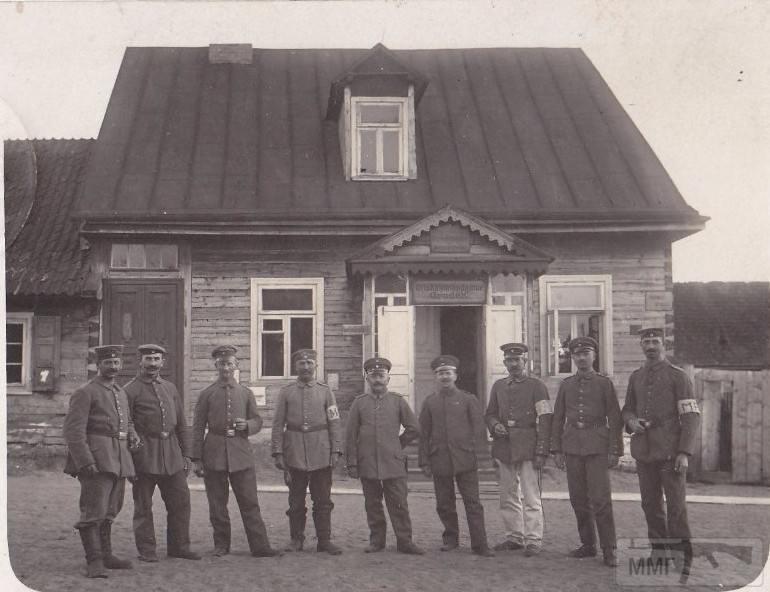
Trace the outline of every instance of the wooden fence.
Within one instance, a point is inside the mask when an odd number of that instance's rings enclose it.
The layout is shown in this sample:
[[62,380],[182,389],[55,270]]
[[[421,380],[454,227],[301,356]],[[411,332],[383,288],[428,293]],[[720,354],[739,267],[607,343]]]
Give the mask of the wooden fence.
[[755,483],[770,484],[770,370],[751,371],[699,368],[686,364],[685,369],[692,379],[695,397],[698,401],[702,416],[700,439],[691,463],[695,479],[727,481],[737,483]]

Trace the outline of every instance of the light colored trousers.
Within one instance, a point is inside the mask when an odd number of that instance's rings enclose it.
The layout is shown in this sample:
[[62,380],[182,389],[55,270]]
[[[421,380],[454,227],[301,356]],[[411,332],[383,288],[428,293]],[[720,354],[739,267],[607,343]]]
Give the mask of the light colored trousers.
[[498,461],[499,471],[500,509],[506,532],[506,539],[524,545],[541,545],[543,536],[544,524],[542,506],[538,484],[538,473],[530,460],[511,464],[502,463]]

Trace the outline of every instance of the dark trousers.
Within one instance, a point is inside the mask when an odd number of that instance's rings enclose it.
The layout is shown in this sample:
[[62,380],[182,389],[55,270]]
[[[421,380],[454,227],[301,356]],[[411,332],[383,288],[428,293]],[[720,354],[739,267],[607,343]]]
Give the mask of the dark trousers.
[[231,525],[227,506],[229,497],[228,481],[235,495],[239,508],[251,553],[260,551],[270,546],[258,501],[255,468],[250,468],[234,472],[205,470],[204,480],[209,506],[210,521],[212,525],[215,548],[229,550],[231,541]]
[[155,555],[156,543],[152,507],[155,488],[159,489],[167,511],[167,527],[166,536],[168,553],[176,553],[189,550],[190,540],[189,530],[191,507],[187,476],[183,469],[172,475],[162,475],[139,473],[132,489],[134,504],[133,527],[136,546],[141,555]]
[[81,476],[77,477],[81,486],[81,492],[79,501],[80,519],[75,525],[76,529],[97,525],[106,520],[112,522],[121,510],[123,504],[125,487],[125,478],[119,478],[110,473],[98,473],[92,476],[85,477]]
[[599,533],[600,546],[604,549],[616,548],[616,537],[611,497],[611,490],[608,465],[608,458],[607,454],[578,455],[566,454],[566,469],[570,499],[576,518],[581,544],[596,547],[595,523]]
[[332,467],[328,467],[312,471],[307,471],[289,468],[290,479],[289,490],[289,508],[286,513],[290,522],[290,535],[292,539],[304,540],[304,531],[306,520],[306,493],[309,486],[313,506],[312,513],[318,542],[329,541],[331,536],[331,512],[334,506],[331,501]]
[[457,543],[459,538],[459,530],[458,517],[456,509],[456,497],[454,483],[456,482],[465,507],[471,541],[472,550],[481,549],[487,547],[487,539],[485,530],[483,506],[480,501],[478,473],[476,469],[451,476],[433,476],[437,512],[444,527],[443,537],[444,543]]
[[[648,536],[651,543],[665,543],[661,539],[689,540],[691,535],[688,523],[686,504],[686,472],[675,472],[673,460],[646,463],[637,461],[637,473],[639,482],[642,504],[648,528]],[[666,503],[664,511],[663,496],[665,492]]]
[[370,531],[370,542],[374,545],[385,545],[386,537],[386,521],[382,503],[383,494],[397,542],[398,547],[412,542],[412,530],[407,501],[407,479],[403,477],[383,480],[361,478],[367,521]]

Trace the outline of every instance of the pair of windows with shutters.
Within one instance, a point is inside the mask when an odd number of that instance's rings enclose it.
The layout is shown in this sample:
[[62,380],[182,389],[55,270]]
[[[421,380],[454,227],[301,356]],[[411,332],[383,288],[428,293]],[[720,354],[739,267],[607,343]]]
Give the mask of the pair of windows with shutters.
[[40,316],[26,313],[6,313],[6,384],[10,393],[48,392],[55,391],[60,372],[60,351],[61,319],[56,316]]

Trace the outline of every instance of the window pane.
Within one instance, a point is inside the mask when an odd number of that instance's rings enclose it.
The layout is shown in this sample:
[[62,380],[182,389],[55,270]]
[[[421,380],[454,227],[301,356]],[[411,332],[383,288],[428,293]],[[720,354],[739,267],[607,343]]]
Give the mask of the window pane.
[[263,331],[283,331],[283,323],[282,319],[263,319]]
[[20,365],[16,365],[6,364],[6,376],[7,384],[19,384],[22,382],[21,377],[22,372]]
[[23,323],[6,323],[6,327],[7,343],[21,343],[23,339]]
[[290,321],[290,337],[291,353],[301,349],[313,349],[313,318],[292,318]]
[[570,340],[576,337],[590,337],[597,341],[599,348],[596,353],[594,364],[594,369],[598,371],[601,368],[599,363],[601,344],[600,336],[601,332],[601,315],[583,313],[569,314],[561,312],[559,316],[559,332],[558,334],[560,346],[559,355],[559,373],[572,373],[571,356],[569,350],[569,344]]
[[400,113],[401,109],[399,104],[375,105],[358,104],[360,123],[392,123],[396,124],[400,122]]
[[524,282],[524,278],[518,275],[510,274],[506,275],[501,274],[492,276],[492,289],[493,293],[514,292],[523,292],[525,287]]
[[563,286],[552,285],[549,289],[549,297],[548,310],[567,308],[602,308],[602,288],[598,285],[571,285]]
[[396,275],[389,274],[387,275],[380,275],[375,277],[375,293],[391,293],[402,294],[406,293],[406,280],[403,278]]
[[559,344],[558,359],[558,373],[572,373],[571,360],[571,356],[569,348],[569,342],[572,338],[571,331],[573,314],[560,313],[558,321],[558,338]]
[[111,251],[111,267],[116,268],[124,268],[128,267],[128,244],[113,244]]
[[313,289],[262,289],[262,310],[267,311],[285,310],[308,311],[313,311]]
[[262,358],[261,363],[263,376],[274,376],[279,377],[284,375],[284,338],[283,334],[269,333],[271,334],[262,334]]
[[383,147],[383,172],[388,173],[400,173],[400,133],[397,131],[383,131],[382,135]]
[[128,247],[128,268],[144,268],[146,265],[144,245],[138,244],[130,244]]
[[22,344],[12,344],[8,343],[6,347],[6,360],[8,364],[22,364]]
[[359,173],[366,174],[377,174],[376,139],[376,130],[360,130],[359,135],[360,150],[359,169]]
[[495,305],[504,305],[505,303],[505,296],[503,295],[493,295],[492,298],[492,304]]
[[146,267],[149,269],[175,269],[177,266],[177,249],[176,245],[159,245],[145,245],[146,259]]
[[395,306],[402,306],[406,305],[406,297],[404,296],[395,296],[393,300]]

